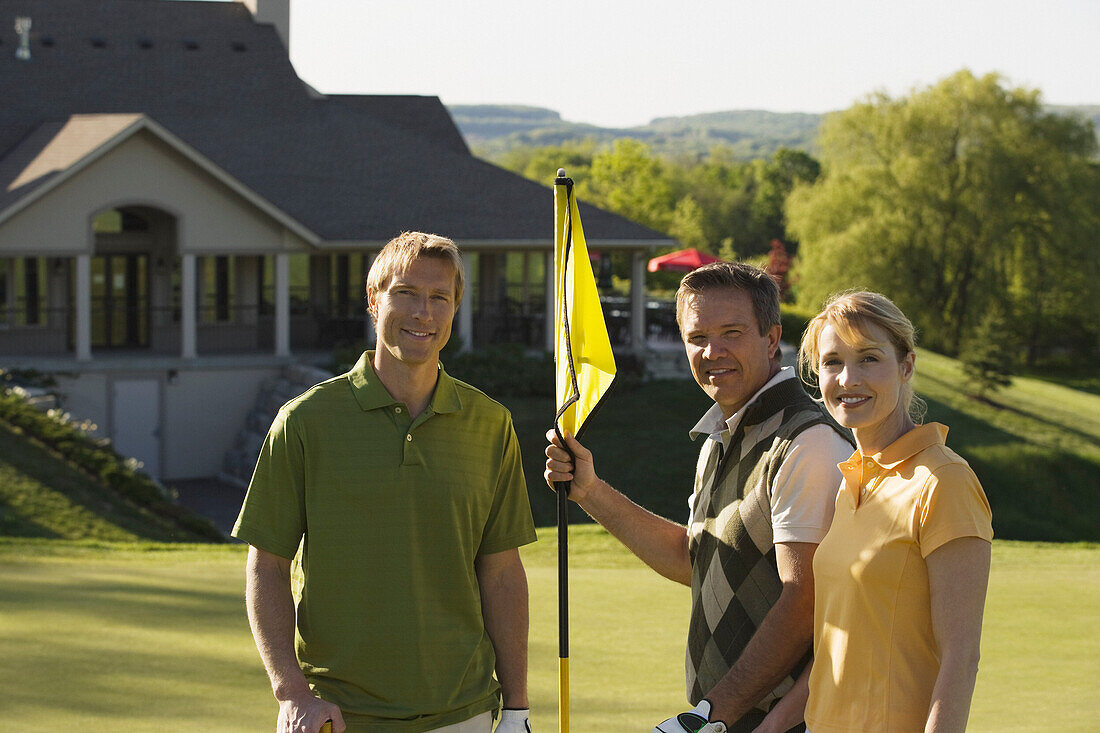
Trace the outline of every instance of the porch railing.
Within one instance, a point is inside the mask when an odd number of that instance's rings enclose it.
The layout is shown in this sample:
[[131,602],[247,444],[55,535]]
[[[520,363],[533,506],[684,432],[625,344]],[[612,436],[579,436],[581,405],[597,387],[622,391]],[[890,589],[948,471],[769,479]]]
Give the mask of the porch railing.
[[[116,307],[109,314],[92,303],[92,350],[141,350],[160,355],[180,354],[182,340],[179,307],[147,307],[136,310]],[[269,352],[275,348],[275,316],[269,304],[247,306],[235,305],[226,310],[198,309],[196,327],[196,350],[200,355]],[[72,308],[38,308],[36,313],[37,323],[28,323],[28,314],[13,308],[0,310],[0,355],[71,355],[74,350],[75,315]],[[367,314],[355,312],[335,314],[306,302],[296,301],[290,311],[290,348],[299,351],[327,350],[342,344],[364,342],[367,334]],[[545,347],[546,327],[543,308],[508,300],[499,308],[480,308],[473,315],[473,346],[501,343],[517,343],[533,348]],[[673,303],[650,300],[646,308],[646,341],[679,341]],[[626,298],[608,298],[603,301],[604,313],[613,347],[631,346],[631,305]]]

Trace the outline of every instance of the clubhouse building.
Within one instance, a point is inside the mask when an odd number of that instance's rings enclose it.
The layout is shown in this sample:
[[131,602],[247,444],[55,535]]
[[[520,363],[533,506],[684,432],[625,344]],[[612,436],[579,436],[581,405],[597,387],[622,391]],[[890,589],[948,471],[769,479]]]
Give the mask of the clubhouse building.
[[[502,341],[552,349],[553,191],[474,157],[438,97],[322,94],[298,77],[288,57],[289,0],[200,1],[148,0],[0,0],[0,236],[0,368],[35,369],[56,375],[66,410],[95,422],[122,453],[138,457],[154,477],[170,480],[212,476],[255,458],[240,437],[263,394],[299,363],[314,363],[336,345],[374,340],[363,299],[364,276],[381,245],[403,230],[423,230],[455,238],[463,252],[469,286],[453,330],[465,349]],[[644,265],[653,248],[673,244],[665,236],[608,212],[581,204],[590,249],[630,257],[632,290],[616,348],[640,351],[645,341]]]

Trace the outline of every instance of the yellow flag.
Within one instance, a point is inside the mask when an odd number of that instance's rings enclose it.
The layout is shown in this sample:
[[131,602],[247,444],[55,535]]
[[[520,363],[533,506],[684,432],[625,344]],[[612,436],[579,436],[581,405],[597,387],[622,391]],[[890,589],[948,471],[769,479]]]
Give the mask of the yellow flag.
[[564,171],[559,171],[559,177],[555,179],[555,202],[556,210],[555,233],[555,345],[557,424],[559,430],[579,437],[589,416],[594,412],[615,378],[616,367],[582,228],[572,180],[564,177]]

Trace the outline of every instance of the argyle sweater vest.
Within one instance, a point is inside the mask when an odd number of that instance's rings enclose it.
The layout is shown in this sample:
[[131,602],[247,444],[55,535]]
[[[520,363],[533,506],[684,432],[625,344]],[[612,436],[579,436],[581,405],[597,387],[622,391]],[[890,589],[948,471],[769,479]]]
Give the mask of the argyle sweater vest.
[[[851,443],[851,438],[802,388],[798,381],[790,378],[766,390],[747,408],[723,456],[720,442],[704,440],[696,471],[694,504],[688,532],[692,574],[692,609],[686,654],[687,692],[691,703],[696,705],[731,668],[782,591],[773,541],[771,504],[772,484],[795,436],[813,425],[826,424]],[[810,654],[784,680],[756,706],[765,711],[791,687]]]

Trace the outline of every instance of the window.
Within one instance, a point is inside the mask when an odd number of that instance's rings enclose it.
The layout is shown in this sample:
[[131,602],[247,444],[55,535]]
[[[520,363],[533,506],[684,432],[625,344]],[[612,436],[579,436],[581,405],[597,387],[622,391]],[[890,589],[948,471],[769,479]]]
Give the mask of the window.
[[210,323],[219,322],[230,322],[234,320],[232,304],[235,298],[235,258],[227,256],[205,256],[201,258],[200,289],[200,312],[202,322]]
[[[301,315],[309,313],[310,308],[309,297],[310,290],[309,271],[309,254],[293,254],[288,256],[289,282],[289,302],[290,314]],[[274,314],[275,306],[275,256],[264,256],[262,281],[260,296],[260,313]]]
[[147,232],[150,228],[149,222],[145,218],[127,210],[108,209],[100,213],[93,219],[92,228],[95,233],[104,234],[119,234],[125,232]]
[[0,327],[12,327],[37,326],[45,324],[47,286],[46,279],[47,271],[45,258],[0,258]]
[[334,317],[345,318],[355,318],[363,316],[366,310],[365,291],[365,256],[360,253],[332,255],[330,272],[331,312]]

